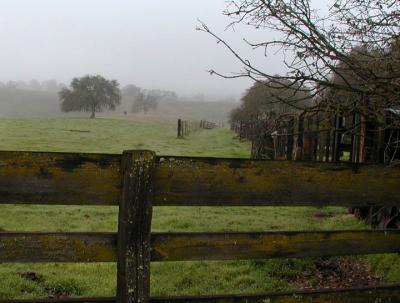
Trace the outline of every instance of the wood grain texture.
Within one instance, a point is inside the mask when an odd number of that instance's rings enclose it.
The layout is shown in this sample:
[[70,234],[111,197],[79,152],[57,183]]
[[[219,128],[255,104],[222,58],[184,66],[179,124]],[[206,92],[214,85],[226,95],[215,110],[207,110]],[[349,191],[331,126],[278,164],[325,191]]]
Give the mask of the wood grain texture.
[[[155,172],[155,188],[154,205],[240,205],[245,206],[256,205],[332,205],[355,206],[384,205],[392,206],[400,204],[400,168],[375,165],[355,165],[344,163],[295,162],[287,161],[257,161],[238,159],[197,158],[175,157],[158,157]],[[118,205],[121,186],[120,155],[55,153],[15,152],[1,151],[0,156],[0,203],[70,204],[109,205]]]
[[152,233],[152,261],[158,261],[217,260],[252,259],[320,257],[325,256],[350,255],[400,252],[400,230],[392,231],[327,231],[305,232],[272,232],[208,233]]
[[8,232],[0,232],[0,263],[25,262],[115,262],[116,258],[116,252],[117,238],[115,233],[30,233]]
[[148,303],[150,294],[151,223],[152,214],[153,187],[155,156],[154,152],[144,150],[140,151],[124,151],[122,159],[123,186],[119,211],[118,240],[117,285],[117,303]]
[[303,291],[298,291],[274,293],[268,293],[248,295],[240,295],[198,296],[176,297],[152,298],[150,303],[251,303],[336,303],[387,303],[400,302],[400,285],[391,285],[393,286],[370,287],[366,287],[346,289]]
[[17,152],[0,151],[0,204],[9,203],[14,204],[77,204],[100,205],[118,205],[121,181],[120,174],[120,155],[63,153]]
[[364,206],[369,205],[400,205],[400,167],[390,167],[378,165],[358,165],[343,163],[304,162],[296,161],[281,161],[204,158],[170,157],[159,157],[157,164],[155,176],[155,190],[154,205],[168,205],[251,206],[272,205],[270,206],[317,205]]
[[[299,232],[203,233],[151,233],[151,261],[179,261],[204,260],[260,259],[299,257],[309,257],[385,253],[400,252],[400,231],[333,231]],[[26,233],[0,232],[0,263],[25,262],[115,262],[117,258],[117,233]]]
[[0,300],[0,303],[115,303],[117,298],[113,297],[100,297],[86,298],[82,297],[80,298],[66,298],[34,299],[10,300]]
[[[311,303],[381,303],[389,303],[400,302],[400,285],[387,285],[385,286],[352,288],[346,289],[325,290],[303,291],[282,292],[253,294],[249,294],[202,296],[159,297],[150,297],[150,303]],[[0,303],[115,303],[117,298],[60,298],[56,299],[48,299],[0,300]]]

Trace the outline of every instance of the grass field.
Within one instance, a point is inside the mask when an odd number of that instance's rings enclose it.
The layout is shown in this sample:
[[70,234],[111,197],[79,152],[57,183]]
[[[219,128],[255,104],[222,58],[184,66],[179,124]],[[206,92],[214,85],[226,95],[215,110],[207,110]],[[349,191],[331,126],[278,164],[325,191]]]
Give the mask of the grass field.
[[[125,120],[69,118],[65,119],[0,119],[0,150],[25,150],[118,153],[125,149],[146,148],[155,150],[159,154],[200,156],[249,157],[249,144],[236,141],[229,130],[222,129],[198,131],[185,139],[176,139],[175,124]],[[152,263],[151,290],[153,295],[244,293],[297,288],[296,279],[303,271],[312,284],[318,259],[279,259],[262,261],[180,262]],[[233,208],[215,207],[155,207],[152,227],[152,231],[236,231],[362,229],[366,228],[365,224],[353,218],[342,208],[327,208],[319,209],[307,207],[286,208],[282,207],[237,207]],[[59,296],[111,296],[115,294],[116,264],[0,264],[0,299]],[[0,230],[7,231],[117,231],[117,207],[49,206],[22,206],[0,205]],[[400,264],[398,255],[372,256],[366,259],[373,270],[385,276],[384,282],[400,281]],[[324,216],[315,216],[323,212]]]
[[203,156],[228,157],[249,157],[250,148],[248,143],[241,143],[236,140],[232,140],[233,135],[228,129],[203,130],[193,134],[187,138],[177,139],[176,125],[172,123],[144,122],[142,117],[139,121],[118,119],[56,118],[28,118],[22,119],[4,118],[0,120],[0,150],[60,151],[73,152],[89,152],[120,153],[124,150],[133,149],[153,149],[157,154],[168,155]]
[[[60,117],[73,116],[88,117],[89,113],[62,113],[60,109],[60,102],[57,92],[37,91],[0,88],[0,117]],[[238,106],[238,103],[217,101],[213,102],[185,102],[185,99],[171,101],[165,100],[159,102],[157,109],[148,113],[148,116],[156,117],[159,120],[176,121],[177,118],[190,119],[205,119],[217,122],[227,120],[229,111]],[[122,98],[121,103],[114,112],[102,114],[106,116],[123,116],[124,111],[130,112],[133,102],[131,98],[125,96]]]

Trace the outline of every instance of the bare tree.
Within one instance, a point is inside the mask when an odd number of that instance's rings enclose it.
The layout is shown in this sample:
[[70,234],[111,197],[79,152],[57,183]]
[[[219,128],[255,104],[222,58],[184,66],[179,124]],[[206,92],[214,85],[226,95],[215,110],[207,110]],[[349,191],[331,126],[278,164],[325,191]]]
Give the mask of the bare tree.
[[[247,77],[266,85],[273,83],[286,87],[285,82],[311,96],[321,96],[328,89],[355,93],[362,100],[379,100],[381,107],[400,107],[400,1],[396,0],[379,1],[375,0],[334,0],[326,15],[312,8],[309,0],[229,0],[224,14],[232,19],[229,28],[242,23],[254,28],[277,32],[278,39],[262,41],[245,41],[253,49],[263,49],[266,57],[272,49],[283,51],[285,59],[282,64],[289,70],[285,75],[269,74],[266,70],[259,68],[249,60],[242,56],[223,39],[202,22],[198,29],[214,37],[234,55],[241,64],[243,68],[239,73],[228,75],[213,70],[209,72],[227,78]],[[334,105],[331,110],[337,110]]]

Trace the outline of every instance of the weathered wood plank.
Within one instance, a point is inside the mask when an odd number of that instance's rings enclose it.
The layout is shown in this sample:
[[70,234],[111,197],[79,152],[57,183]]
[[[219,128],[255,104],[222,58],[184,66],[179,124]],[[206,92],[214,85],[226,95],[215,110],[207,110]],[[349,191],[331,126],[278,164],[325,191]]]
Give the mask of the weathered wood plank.
[[[398,183],[400,176],[400,168],[375,165],[361,165],[357,167],[344,163],[337,164],[322,163],[273,161],[256,161],[236,159],[214,159],[171,157],[159,157],[155,177],[155,205],[338,205],[355,206],[378,205],[400,205],[400,189]],[[118,204],[121,183],[120,168],[120,155],[17,152],[2,152],[0,154],[0,203],[77,204]]]
[[159,157],[155,177],[155,190],[154,205],[219,205],[230,206],[269,205],[273,206],[308,205],[335,205],[352,206],[381,205],[400,206],[400,167],[391,167],[376,165],[358,165],[343,163],[334,163],[281,161],[203,158],[169,157]]
[[37,299],[33,299],[11,300],[0,300],[0,303],[115,303],[117,298],[113,297],[103,297],[85,298],[81,297],[79,298],[63,298]]
[[152,298],[150,303],[251,303],[312,303],[386,303],[400,302],[400,285],[393,285],[391,286],[365,287],[359,288],[343,289],[327,290],[305,291],[256,294],[252,295],[230,295],[208,296],[169,297],[159,298]]
[[[327,231],[305,232],[275,232],[225,233],[151,233],[151,261],[221,260],[242,259],[261,259],[285,257],[307,257],[400,252],[400,231],[395,230],[391,231]],[[28,233],[0,232],[0,263],[25,262],[115,262],[117,258],[117,233]]]
[[313,257],[383,253],[400,252],[400,230],[391,231],[327,231],[305,232],[270,232],[230,233],[152,233],[152,261],[175,261],[208,260],[258,259],[301,257]]
[[151,224],[152,212],[153,188],[155,157],[154,152],[148,151],[124,151],[122,158],[123,185],[119,213],[118,242],[117,283],[117,303],[148,303],[150,294]]
[[[392,303],[400,301],[400,285],[384,285],[384,286],[352,288],[346,289],[322,290],[267,293],[255,294],[239,294],[235,295],[229,294],[225,295],[203,296],[158,297],[150,297],[150,303],[251,303],[311,303],[381,303]],[[36,299],[14,300],[0,300],[0,303],[112,303],[117,302],[115,298],[60,298],[56,299]]]
[[0,263],[23,262],[115,262],[116,256],[117,237],[115,233],[30,233],[8,232],[0,232]]
[[94,154],[53,153],[0,151],[0,204],[9,203],[61,204],[118,205],[121,180],[120,173],[120,155]]

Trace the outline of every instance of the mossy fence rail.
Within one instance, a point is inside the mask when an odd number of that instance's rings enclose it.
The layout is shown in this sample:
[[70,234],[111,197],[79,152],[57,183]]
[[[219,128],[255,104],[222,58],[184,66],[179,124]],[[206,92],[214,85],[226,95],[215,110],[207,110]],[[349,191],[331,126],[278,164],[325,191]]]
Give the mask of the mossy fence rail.
[[400,285],[389,285],[348,289],[304,291],[247,295],[196,296],[176,297],[150,297],[150,262],[206,260],[259,259],[286,257],[309,257],[400,252],[400,230],[394,230],[274,232],[160,233],[151,233],[152,206],[284,206],[344,205],[349,206],[384,205],[400,205],[400,168],[375,165],[357,165],[346,163],[330,163],[156,156],[152,151],[128,151],[118,154],[37,153],[33,152],[0,152],[0,204],[119,205],[119,220],[118,233],[81,232],[0,232],[0,263],[45,262],[117,262],[117,297],[107,298],[71,298],[28,300],[4,300],[0,302],[90,302],[179,303],[300,302],[400,302]]

